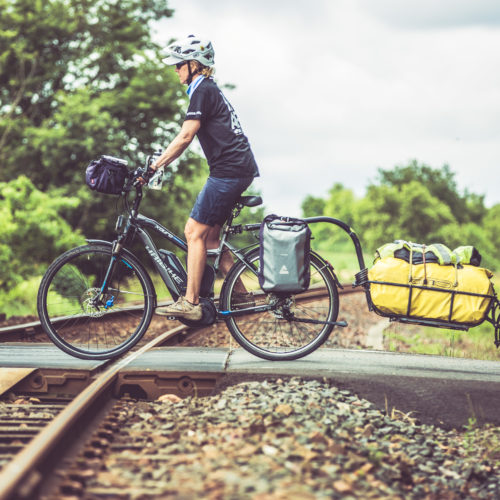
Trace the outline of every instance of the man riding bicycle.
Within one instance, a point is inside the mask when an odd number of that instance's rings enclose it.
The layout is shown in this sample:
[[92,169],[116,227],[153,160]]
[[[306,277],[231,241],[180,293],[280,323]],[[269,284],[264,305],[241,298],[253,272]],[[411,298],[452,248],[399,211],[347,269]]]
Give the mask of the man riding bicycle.
[[[259,171],[247,138],[244,134],[234,109],[218,87],[212,76],[214,72],[214,51],[210,41],[191,35],[184,40],[171,44],[167,49],[168,55],[163,61],[168,65],[175,65],[175,69],[182,84],[188,85],[187,92],[190,102],[183,124],[179,133],[151,167],[153,171],[170,164],[182,154],[196,135],[198,138],[209,165],[210,173],[206,183],[197,198],[185,227],[185,233],[188,249],[187,265],[188,277],[186,294],[170,306],[157,308],[157,314],[195,320],[202,319],[202,309],[199,300],[200,287],[205,267],[207,249],[218,248],[221,228],[229,216],[236,201],[252,182],[255,176],[259,176]],[[223,253],[219,267],[223,273],[227,273],[234,262],[228,253]]]

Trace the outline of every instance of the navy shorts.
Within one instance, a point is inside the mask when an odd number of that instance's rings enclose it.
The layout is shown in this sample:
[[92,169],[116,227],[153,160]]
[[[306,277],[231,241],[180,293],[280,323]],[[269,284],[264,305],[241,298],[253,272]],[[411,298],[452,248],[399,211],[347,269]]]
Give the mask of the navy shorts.
[[198,196],[191,212],[190,217],[200,223],[211,226],[219,225],[222,226],[228,218],[237,200],[253,181],[254,177],[236,178],[221,178],[209,177],[205,185]]

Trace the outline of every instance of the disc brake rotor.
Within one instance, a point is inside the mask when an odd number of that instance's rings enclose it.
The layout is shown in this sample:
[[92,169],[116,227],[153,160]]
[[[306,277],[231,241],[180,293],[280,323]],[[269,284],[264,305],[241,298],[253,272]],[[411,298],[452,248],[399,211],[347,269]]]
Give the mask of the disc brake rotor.
[[100,288],[90,288],[84,292],[81,302],[84,314],[94,318],[102,317],[106,312],[106,310],[102,304],[98,305],[97,300],[101,292]]

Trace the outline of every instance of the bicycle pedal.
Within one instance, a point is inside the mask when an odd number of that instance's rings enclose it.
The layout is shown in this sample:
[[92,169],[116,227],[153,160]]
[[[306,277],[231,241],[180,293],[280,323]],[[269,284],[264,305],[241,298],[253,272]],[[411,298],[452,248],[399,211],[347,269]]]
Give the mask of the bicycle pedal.
[[175,316],[166,316],[167,320],[176,320],[179,319]]

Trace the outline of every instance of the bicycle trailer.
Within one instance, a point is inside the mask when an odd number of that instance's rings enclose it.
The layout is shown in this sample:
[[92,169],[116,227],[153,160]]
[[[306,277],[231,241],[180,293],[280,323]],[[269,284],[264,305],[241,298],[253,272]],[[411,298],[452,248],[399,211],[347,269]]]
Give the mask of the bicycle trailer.
[[355,286],[360,285],[365,288],[369,309],[389,320],[465,331],[480,324],[486,320],[493,324],[495,331],[495,345],[500,348],[500,305],[491,279],[493,275],[490,271],[479,266],[481,258],[479,252],[472,247],[460,247],[451,252],[446,246],[439,244],[428,246],[399,240],[378,248],[373,266],[369,269],[364,269],[357,274]]

